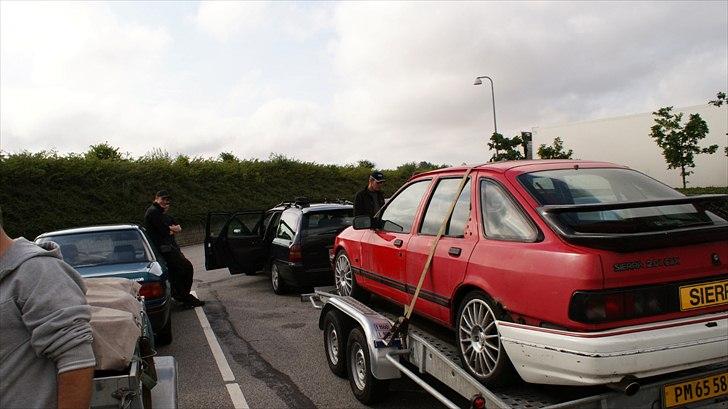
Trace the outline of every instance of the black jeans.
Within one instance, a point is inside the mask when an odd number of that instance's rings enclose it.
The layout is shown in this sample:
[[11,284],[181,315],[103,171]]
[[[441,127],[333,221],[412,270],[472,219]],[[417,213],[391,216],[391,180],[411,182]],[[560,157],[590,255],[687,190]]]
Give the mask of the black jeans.
[[176,249],[172,251],[162,253],[167,265],[171,287],[172,296],[176,299],[181,300],[187,300],[190,296],[190,292],[193,280],[193,267],[190,261],[184,256],[180,250]]

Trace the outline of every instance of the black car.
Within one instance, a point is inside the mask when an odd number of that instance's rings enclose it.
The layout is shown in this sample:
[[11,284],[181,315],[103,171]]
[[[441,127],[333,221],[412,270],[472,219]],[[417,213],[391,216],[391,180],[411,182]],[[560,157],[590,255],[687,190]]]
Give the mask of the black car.
[[205,265],[207,270],[227,267],[231,274],[254,274],[262,269],[270,272],[273,291],[277,294],[283,294],[288,288],[313,286],[333,283],[333,274],[329,260],[329,250],[333,245],[336,235],[351,224],[353,219],[353,206],[349,203],[310,203],[304,199],[280,204],[267,211],[215,212],[207,213],[205,248]]

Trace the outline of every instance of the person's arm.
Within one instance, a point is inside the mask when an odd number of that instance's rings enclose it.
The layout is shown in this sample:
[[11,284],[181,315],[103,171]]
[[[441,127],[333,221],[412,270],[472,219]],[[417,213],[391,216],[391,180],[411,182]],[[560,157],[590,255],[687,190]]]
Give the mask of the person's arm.
[[[83,392],[91,387],[91,375],[96,363],[92,347],[91,308],[87,305],[84,291],[85,287],[80,275],[72,268],[58,259],[46,256],[32,258],[19,267],[16,291],[21,310],[23,322],[30,332],[30,343],[38,356],[54,362],[57,373],[48,376],[56,376],[52,381],[63,382],[63,387],[58,383],[57,394],[60,406],[61,398],[70,405],[76,405],[77,399],[88,401],[89,392]],[[75,384],[72,388],[66,386]]]
[[57,379],[57,397],[58,409],[70,409],[89,408],[91,403],[92,391],[92,383],[94,368],[89,367],[69,371],[58,374]]
[[158,235],[160,237],[164,237],[172,234],[170,229],[168,225],[165,221],[165,216],[160,209],[154,208],[149,214],[148,221],[150,225]]
[[355,196],[353,208],[354,214],[354,216],[365,215],[367,215],[367,212],[365,211],[364,196],[360,190]]

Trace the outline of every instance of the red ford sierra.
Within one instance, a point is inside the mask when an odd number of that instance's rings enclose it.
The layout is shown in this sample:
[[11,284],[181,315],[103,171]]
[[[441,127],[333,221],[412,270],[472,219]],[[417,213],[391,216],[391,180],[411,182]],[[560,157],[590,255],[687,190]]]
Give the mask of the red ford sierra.
[[[492,385],[508,383],[517,374],[527,382],[568,385],[596,385],[663,374],[728,360],[728,195],[687,196],[635,170],[610,163],[556,160],[494,163],[473,167],[438,243],[414,312],[453,329],[464,368],[481,382]],[[371,292],[402,305],[409,304],[433,243],[468,168],[456,167],[416,175],[400,188],[373,219],[362,215],[337,237],[331,253],[339,293],[356,297]]]

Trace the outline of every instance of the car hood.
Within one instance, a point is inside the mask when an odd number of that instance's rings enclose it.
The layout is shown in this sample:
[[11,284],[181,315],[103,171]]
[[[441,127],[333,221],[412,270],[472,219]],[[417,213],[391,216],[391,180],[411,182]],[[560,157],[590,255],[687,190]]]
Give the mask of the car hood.
[[79,267],[75,268],[84,278],[105,277],[117,277],[124,278],[136,281],[156,281],[162,279],[163,273],[161,266],[157,261],[151,262],[138,262],[128,263],[108,264],[95,266]]

